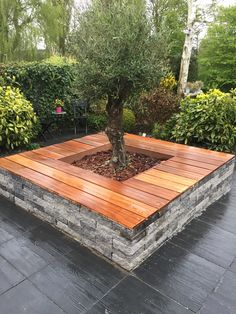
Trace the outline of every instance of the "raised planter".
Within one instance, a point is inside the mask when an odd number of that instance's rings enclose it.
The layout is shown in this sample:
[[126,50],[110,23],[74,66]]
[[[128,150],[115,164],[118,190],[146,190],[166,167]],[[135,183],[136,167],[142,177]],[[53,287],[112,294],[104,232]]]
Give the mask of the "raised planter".
[[0,193],[14,202],[18,205],[71,236],[86,246],[97,251],[126,269],[130,270],[136,267],[169,238],[182,229],[184,225],[200,214],[209,205],[228,192],[230,187],[235,160],[233,155],[214,152],[207,150],[130,135],[125,135],[126,149],[133,151],[137,151],[164,158],[166,161],[124,182],[117,182],[68,164],[85,155],[109,148],[109,144],[104,134],[90,136],[41,149],[0,159]]

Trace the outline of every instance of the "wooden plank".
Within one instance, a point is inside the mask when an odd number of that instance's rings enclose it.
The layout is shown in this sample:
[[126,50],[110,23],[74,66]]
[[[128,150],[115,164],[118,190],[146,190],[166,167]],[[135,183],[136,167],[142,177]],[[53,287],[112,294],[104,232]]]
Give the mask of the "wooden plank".
[[[90,140],[98,143],[105,144],[109,143],[109,141],[106,135],[104,134],[99,133],[99,134],[88,135],[84,137],[83,138],[83,139],[88,140]],[[81,138],[77,139],[75,139],[76,141],[81,140]]]
[[129,139],[133,139],[139,141],[145,142],[149,144],[150,145],[161,145],[164,149],[164,147],[168,148],[172,150],[176,149],[181,151],[185,151],[190,153],[204,155],[209,157],[210,156],[220,160],[227,161],[233,158],[235,156],[234,155],[222,152],[213,151],[208,149],[201,148],[192,146],[188,146],[183,144],[175,143],[147,137],[141,137],[137,135],[131,134],[126,134],[125,138]]
[[131,212],[136,213],[142,217],[146,217],[151,215],[157,211],[157,208],[148,205],[136,200],[132,200],[130,203],[130,198],[107,189],[79,178],[56,169],[52,168],[19,155],[8,156],[7,159],[31,169],[47,176],[55,179],[68,185],[67,189],[68,188],[73,187],[79,190],[100,198],[108,202],[123,208]]
[[98,141],[82,138],[77,139],[73,140],[76,142],[87,144],[92,146],[97,147],[103,146],[103,143],[97,142]]
[[158,197],[147,193],[128,186],[123,185],[121,182],[118,182],[94,173],[90,171],[77,167],[68,164],[61,161],[57,161],[53,160],[34,154],[34,152],[27,152],[19,154],[31,159],[42,163],[53,168],[55,168],[69,174],[73,174],[75,176],[96,184],[113,191],[126,196],[129,197],[132,203],[132,199],[138,200],[142,199],[142,202],[156,208],[159,208],[163,206],[167,203],[165,198]]
[[151,170],[147,170],[145,173],[149,175],[153,175],[155,177],[164,179],[178,183],[185,185],[190,186],[194,185],[197,181],[197,180],[190,179],[183,176],[172,174],[155,169],[149,169]]
[[57,153],[63,156],[64,157],[69,156],[74,154],[74,152],[70,150],[61,148],[54,145],[50,145],[52,146],[48,146],[44,149],[46,149],[51,152]]
[[53,145],[55,146],[53,147],[59,147],[61,149],[69,150],[75,153],[77,153],[89,150],[94,148],[93,146],[86,144],[71,140],[69,141]]
[[138,180],[153,184],[164,188],[178,192],[184,192],[187,188],[188,190],[189,186],[178,183],[172,181],[159,178],[146,174],[143,173],[138,175],[135,178]]
[[47,149],[48,148],[42,148],[34,150],[35,153],[40,155],[54,159],[60,159],[64,157],[64,155],[57,153]]
[[137,180],[133,177],[121,183],[124,185],[132,187],[140,191],[144,191],[152,195],[154,195],[165,199],[168,201],[170,201],[177,197],[180,193],[175,191],[169,190],[168,189],[157,186],[143,181]]
[[[165,166],[173,167],[180,170],[180,171],[185,170],[190,172],[197,173],[203,175],[207,175],[211,173],[213,171],[206,169],[200,168],[193,166],[192,166],[177,162],[173,162],[172,159],[170,159],[162,163],[162,165],[167,165]],[[154,169],[156,167],[155,165]]]
[[203,154],[199,152],[186,149],[180,149],[172,147],[168,147],[164,145],[147,143],[140,140],[135,140],[127,138],[125,141],[126,146],[138,147],[138,148],[147,150],[147,151],[160,153],[171,156],[175,156],[192,159],[195,160],[204,162],[207,157],[208,163],[209,163],[220,166],[221,165],[232,158],[231,155],[226,158],[220,158],[214,155],[210,154]]
[[206,176],[204,175],[203,175],[184,170],[180,170],[180,169],[168,166],[164,164],[160,164],[156,166],[155,165],[155,169],[157,169],[166,172],[178,175],[183,175],[184,177],[196,180],[200,180]]
[[189,165],[194,166],[201,168],[208,169],[208,170],[212,170],[212,171],[217,169],[218,167],[218,166],[207,163],[207,159],[205,162],[201,162],[194,160],[186,158],[174,157],[173,158],[172,156],[171,161],[173,161]]

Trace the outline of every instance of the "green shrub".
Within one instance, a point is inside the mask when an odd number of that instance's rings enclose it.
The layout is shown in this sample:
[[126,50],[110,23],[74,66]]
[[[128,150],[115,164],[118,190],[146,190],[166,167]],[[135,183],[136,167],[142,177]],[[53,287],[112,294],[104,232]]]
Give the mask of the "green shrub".
[[142,94],[138,102],[134,107],[136,119],[139,129],[144,131],[149,132],[153,129],[155,123],[163,124],[171,117],[173,113],[177,112],[179,109],[179,104],[180,100],[178,96],[171,90],[163,87],[158,87],[147,93]]
[[236,131],[236,89],[230,93],[223,93],[218,90],[212,90],[207,93],[199,95],[195,98],[186,97],[181,104],[181,111],[176,117],[176,124],[171,136],[175,141],[187,144],[200,145],[212,149],[222,151],[231,151],[235,149]]
[[23,146],[28,145],[34,135],[33,130],[34,125],[37,119],[32,106],[30,102],[26,100],[20,92],[18,88],[13,88],[9,86],[5,87],[0,87],[0,147],[10,149],[12,149]]
[[132,110],[128,109],[129,108],[124,108],[123,113],[123,127],[125,132],[133,132],[135,128],[135,116]]
[[88,116],[88,125],[89,129],[99,131],[105,130],[105,128],[107,125],[107,116],[105,114],[101,114],[91,113]]
[[54,58],[39,62],[8,64],[0,65],[0,76],[3,76],[7,84],[15,87],[19,87],[24,94],[27,100],[28,100],[32,103],[35,110],[41,119],[46,119],[54,109],[53,105],[55,98],[62,99],[65,103],[64,109],[67,113],[66,118],[71,121],[73,115],[73,111],[71,107],[71,98],[74,92],[72,88],[75,77],[75,69],[76,65],[70,60],[63,58]]
[[163,124],[157,123],[156,122],[152,131],[152,136],[155,138],[165,140],[171,140],[172,138],[172,133],[175,127],[176,121],[176,115],[174,114],[167,122]]

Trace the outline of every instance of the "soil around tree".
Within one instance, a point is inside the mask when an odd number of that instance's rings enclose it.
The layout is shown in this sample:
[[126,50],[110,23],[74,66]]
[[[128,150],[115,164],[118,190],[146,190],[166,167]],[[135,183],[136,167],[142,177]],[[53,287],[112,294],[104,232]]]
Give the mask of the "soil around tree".
[[81,159],[72,163],[72,165],[88,170],[93,171],[93,172],[106,177],[111,178],[118,181],[123,181],[128,179],[142,172],[147,170],[161,162],[162,159],[155,157],[151,157],[140,153],[126,152],[128,160],[128,164],[125,168],[115,169],[109,162],[112,157],[112,150],[98,152],[94,154],[85,156]]

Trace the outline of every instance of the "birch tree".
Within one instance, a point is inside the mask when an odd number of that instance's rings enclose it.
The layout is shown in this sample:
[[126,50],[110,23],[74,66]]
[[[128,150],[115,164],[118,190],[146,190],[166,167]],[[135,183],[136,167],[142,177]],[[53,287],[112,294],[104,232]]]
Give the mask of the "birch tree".
[[179,79],[178,89],[178,93],[181,97],[184,93],[184,89],[186,85],[188,78],[189,67],[191,56],[193,46],[194,34],[194,25],[196,21],[196,17],[197,9],[196,0],[188,0],[188,12],[187,23],[185,31],[185,40],[183,48],[182,56],[181,61]]

